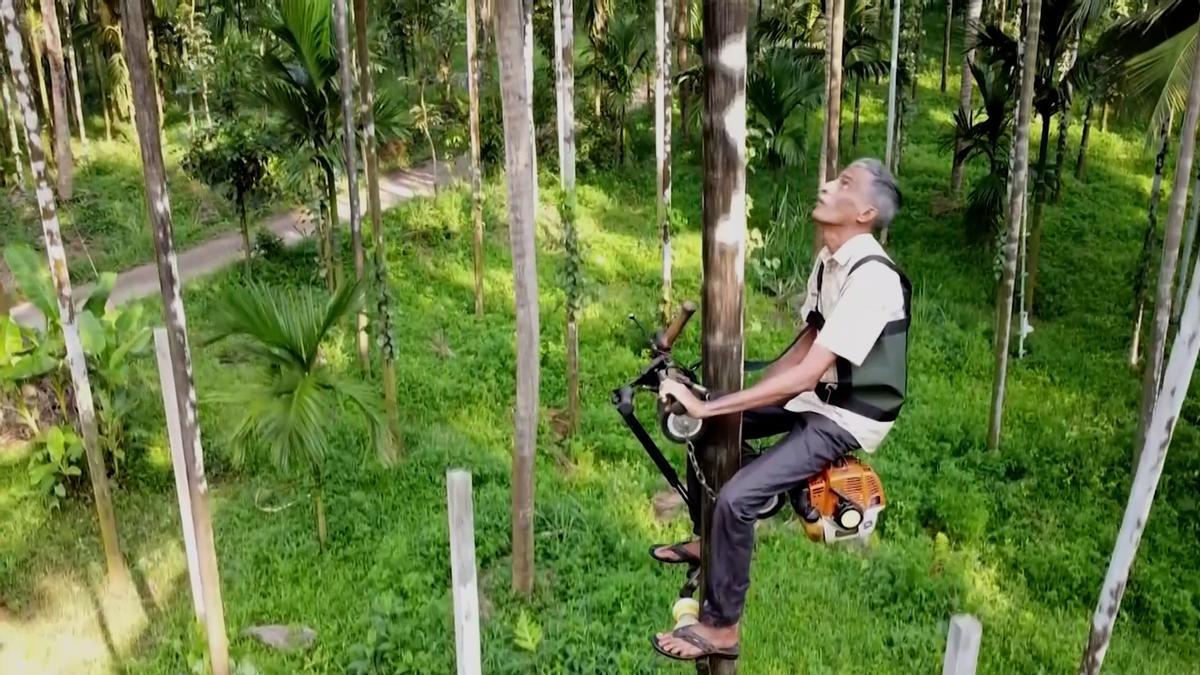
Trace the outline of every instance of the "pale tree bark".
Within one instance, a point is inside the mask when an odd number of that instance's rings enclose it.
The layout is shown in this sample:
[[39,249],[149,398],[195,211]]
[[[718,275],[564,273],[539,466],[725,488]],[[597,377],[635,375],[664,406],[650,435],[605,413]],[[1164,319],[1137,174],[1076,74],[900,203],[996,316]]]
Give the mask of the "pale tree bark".
[[831,180],[837,175],[839,163],[839,150],[841,119],[841,103],[842,95],[845,0],[831,0],[831,28],[829,34],[829,57],[828,94],[825,131],[827,137],[824,174],[826,180]]
[[1129,361],[1131,366],[1135,366],[1140,362],[1141,348],[1140,344],[1148,284],[1149,267],[1157,231],[1157,216],[1165,167],[1165,163],[1169,145],[1169,126],[1165,121],[1160,128],[1160,150],[1156,157],[1155,172],[1152,185],[1145,232],[1135,274],[1134,287],[1135,317],[1133,335],[1131,341]]
[[145,20],[141,0],[122,0],[121,22],[124,34],[124,56],[129,69],[134,105],[135,121],[144,171],[146,204],[153,233],[165,328],[168,336],[172,368],[176,384],[176,393],[187,481],[191,500],[201,583],[204,597],[206,635],[211,668],[214,675],[228,675],[230,671],[227,639],[209,500],[209,490],[205,473],[186,318],[181,292],[181,284],[173,242],[172,219],[155,101],[157,84],[150,67]]
[[885,165],[890,169],[894,168],[893,160],[895,147],[897,103],[898,87],[898,71],[902,0],[891,0],[893,7],[893,15],[888,92],[886,141],[885,146]]
[[539,328],[535,241],[536,202],[531,90],[527,80],[529,68],[525,46],[532,27],[528,25],[530,17],[520,0],[498,3],[494,8],[495,28],[501,87],[510,234],[515,301],[517,354],[512,489],[512,573],[514,592],[527,596],[532,593],[534,560],[533,517],[534,494],[533,475],[536,441],[540,371],[539,356]]
[[484,312],[484,235],[480,124],[480,99],[481,73],[478,41],[479,27],[480,23],[476,16],[476,0],[466,0],[468,90],[469,102],[469,120],[472,204],[475,313],[477,317],[482,317]]
[[1152,337],[1144,369],[1141,411],[1135,446],[1135,459],[1139,456],[1160,389],[1160,381],[1171,311],[1172,285],[1175,275],[1195,148],[1198,118],[1200,118],[1200,49],[1194,49],[1189,95],[1181,132],[1180,142],[1167,218],[1162,255],[1158,275]]
[[[340,92],[343,139],[343,150],[345,163],[355,279],[360,283],[364,277],[365,258],[362,237],[362,225],[359,199],[357,158],[356,153],[356,129],[354,117],[354,78],[349,36],[347,0],[334,0],[333,9],[337,46],[339,53]],[[360,366],[365,372],[369,367],[369,341],[367,333],[367,311],[363,308],[358,311],[356,331],[357,335],[356,344]]]
[[[567,417],[569,433],[573,434],[577,431],[579,422],[579,367],[578,358],[579,346],[577,317],[581,302],[581,266],[576,217],[575,170],[574,66],[573,55],[574,45],[573,0],[555,0],[554,4],[558,140],[560,180],[564,195],[561,209],[565,266],[566,300],[566,337]],[[666,23],[660,22],[661,29]]]
[[[676,71],[682,73],[687,70],[689,53],[688,42],[690,23],[690,12],[692,0],[675,0],[675,19]],[[691,104],[693,97],[689,87],[685,85],[680,85],[676,92],[680,102],[680,119],[682,139],[686,142],[690,137],[690,124]]]
[[6,123],[10,141],[10,145],[13,149],[16,174],[23,190],[28,191],[30,186],[25,169],[27,162],[26,156],[22,149],[17,130],[17,120],[21,119],[21,115],[16,105],[9,79],[4,74],[0,74],[0,95],[3,99]]
[[[703,227],[702,350],[704,385],[712,390],[730,392],[743,388],[743,345],[744,267],[746,228],[746,150],[747,0],[703,0],[704,107],[703,112]],[[703,467],[709,483],[716,491],[735,474],[740,464],[741,415],[731,415],[713,419],[704,436]],[[701,531],[703,575],[714,552],[710,548],[713,501],[707,494],[702,495]],[[736,673],[736,660],[709,659],[709,671],[715,675]]]
[[660,314],[664,326],[669,322],[671,310],[672,276],[672,257],[669,216],[672,182],[671,146],[672,126],[671,122],[670,55],[670,31],[671,5],[670,0],[655,0],[656,54],[655,83],[655,124],[657,189],[656,194],[657,220],[661,241],[661,285]]
[[390,289],[387,272],[387,258],[381,219],[381,202],[377,146],[374,117],[374,87],[370,64],[368,37],[368,0],[355,0],[356,54],[358,58],[359,76],[360,111],[363,127],[368,204],[373,231],[374,245],[373,269],[376,304],[377,325],[375,331],[383,362],[382,386],[384,390],[386,415],[392,440],[385,452],[384,463],[390,465],[397,461],[397,452],[401,439],[398,417],[395,365],[396,347],[394,339]]
[[1190,214],[1184,232],[1183,247],[1179,265],[1179,278],[1176,284],[1176,293],[1172,306],[1172,324],[1178,324],[1182,309],[1183,294],[1189,282],[1187,272],[1191,266],[1192,255],[1197,227],[1200,222],[1200,164],[1192,162],[1197,165],[1195,182],[1193,183]]
[[1128,585],[1131,569],[1151,508],[1170,444],[1196,365],[1200,341],[1200,271],[1194,268],[1178,333],[1175,338],[1165,373],[1161,395],[1154,405],[1144,442],[1139,448],[1140,460],[1137,467],[1127,503],[1093,617],[1089,637],[1078,671],[1079,675],[1099,675],[1106,654],[1124,592]]
[[41,6],[44,34],[45,52],[50,67],[51,93],[54,123],[53,127],[54,137],[56,173],[56,188],[59,199],[69,201],[73,194],[73,161],[70,144],[70,134],[67,92],[67,80],[59,31],[55,0],[41,0]]
[[55,197],[49,186],[39,118],[31,94],[30,80],[25,66],[16,14],[12,0],[0,0],[0,21],[24,130],[42,226],[50,273],[55,288],[68,365],[72,381],[77,417],[82,432],[89,477],[93,491],[108,574],[114,580],[123,582],[128,580],[128,571],[121,552],[108,480],[100,442],[87,366],[78,330],[67,261],[57,214]]
[[[975,51],[972,46],[978,31],[982,0],[968,0],[965,20],[964,43],[966,48],[963,61],[959,101],[959,109],[965,117],[969,118],[972,110],[973,82],[973,76],[971,68],[975,61]],[[965,166],[958,158],[958,153],[962,151],[963,143],[962,139],[957,139],[951,174],[951,189],[954,194],[959,194],[962,188]]]
[[953,18],[953,0],[947,0],[946,5],[946,11],[942,59],[940,85],[940,92],[945,93],[947,89],[948,74],[950,59]]
[[75,117],[78,124],[78,131],[83,151],[85,155],[89,153],[89,143],[87,135],[79,83],[79,71],[77,55],[73,41],[72,14],[69,0],[62,0],[64,13],[63,18],[63,30],[65,34],[67,63],[69,69]]
[[1004,264],[997,300],[996,321],[994,388],[989,425],[988,444],[993,450],[999,447],[1001,432],[1008,361],[1020,233],[1027,187],[1029,136],[1037,59],[1041,12],[1041,0],[1029,0],[1026,20],[1020,96],[1018,103],[1015,133],[1015,150],[1011,176],[1012,186],[1009,192]]

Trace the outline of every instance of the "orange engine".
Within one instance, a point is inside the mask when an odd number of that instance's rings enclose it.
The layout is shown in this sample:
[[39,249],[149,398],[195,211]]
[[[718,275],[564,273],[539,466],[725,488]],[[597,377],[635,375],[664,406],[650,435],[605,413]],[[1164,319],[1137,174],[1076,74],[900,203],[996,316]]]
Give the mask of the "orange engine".
[[879,514],[887,504],[881,480],[873,469],[853,456],[846,456],[809,480],[806,489],[800,495],[796,509],[804,522],[806,532],[811,540],[828,542],[851,538],[866,538],[873,532]]

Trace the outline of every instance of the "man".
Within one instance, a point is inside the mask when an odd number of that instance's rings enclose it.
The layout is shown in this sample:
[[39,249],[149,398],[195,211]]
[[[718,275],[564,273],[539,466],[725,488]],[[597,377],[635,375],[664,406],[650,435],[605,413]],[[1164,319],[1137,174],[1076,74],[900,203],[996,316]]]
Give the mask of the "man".
[[[798,340],[750,388],[702,402],[684,384],[670,379],[660,384],[660,397],[677,399],[693,417],[702,418],[743,413],[743,438],[752,439],[784,434],[767,452],[741,468],[721,490],[714,506],[711,537],[712,557],[707,573],[699,623],[651,638],[655,650],[674,659],[692,660],[713,655],[736,659],[739,640],[738,625],[748,587],[756,516],[773,497],[792,490],[846,454],[859,449],[872,453],[889,432],[902,404],[906,387],[906,353],[911,287],[871,233],[889,226],[899,208],[900,196],[893,176],[877,159],[861,159],[821,186],[812,217],[824,242],[808,283],[808,295],[802,312],[806,325]],[[651,549],[652,557],[667,563],[699,561],[699,540]]]

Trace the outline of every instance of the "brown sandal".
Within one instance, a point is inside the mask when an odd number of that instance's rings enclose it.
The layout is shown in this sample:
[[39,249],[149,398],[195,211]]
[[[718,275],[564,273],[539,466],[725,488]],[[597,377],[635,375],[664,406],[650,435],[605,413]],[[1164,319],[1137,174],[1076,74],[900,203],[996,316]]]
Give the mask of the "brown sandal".
[[701,653],[691,656],[682,656],[665,650],[660,644],[656,636],[651,636],[650,640],[656,651],[669,658],[681,661],[695,661],[713,656],[730,660],[736,660],[740,654],[740,648],[737,644],[728,648],[718,648],[693,630],[693,624],[681,627],[671,632],[671,636],[678,638],[701,650]]
[[650,556],[657,561],[667,564],[700,564],[700,558],[692,554],[686,549],[686,545],[691,542],[680,542],[666,547],[666,550],[675,554],[676,558],[668,558],[660,557],[656,552],[659,548],[664,548],[664,545],[657,545],[650,547],[649,552]]

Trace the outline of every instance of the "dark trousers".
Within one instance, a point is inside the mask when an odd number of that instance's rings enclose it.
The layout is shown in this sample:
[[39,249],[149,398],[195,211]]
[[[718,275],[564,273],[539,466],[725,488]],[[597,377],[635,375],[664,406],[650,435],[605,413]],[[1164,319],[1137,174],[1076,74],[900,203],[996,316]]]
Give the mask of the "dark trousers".
[[[732,626],[740,619],[750,582],[750,568],[757,516],[774,496],[788,492],[859,446],[853,436],[826,417],[810,412],[796,413],[778,406],[743,412],[742,440],[752,440],[785,434],[762,455],[745,464],[719,492],[714,508],[709,544],[712,555],[705,579],[705,586],[701,617],[705,623],[717,626]],[[689,461],[687,474],[689,494],[695,496],[690,513],[698,531],[700,520],[699,509],[703,490]]]

